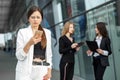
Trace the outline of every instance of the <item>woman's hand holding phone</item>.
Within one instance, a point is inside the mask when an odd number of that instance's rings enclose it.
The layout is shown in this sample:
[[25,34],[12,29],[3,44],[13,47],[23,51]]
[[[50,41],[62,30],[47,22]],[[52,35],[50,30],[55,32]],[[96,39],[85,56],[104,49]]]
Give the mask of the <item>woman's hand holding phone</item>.
[[42,37],[43,31],[37,30],[35,33],[34,37],[37,39],[38,38]]
[[31,37],[30,43],[32,44],[36,44],[42,40],[42,37],[43,31],[38,30],[38,32],[37,30],[32,38]]

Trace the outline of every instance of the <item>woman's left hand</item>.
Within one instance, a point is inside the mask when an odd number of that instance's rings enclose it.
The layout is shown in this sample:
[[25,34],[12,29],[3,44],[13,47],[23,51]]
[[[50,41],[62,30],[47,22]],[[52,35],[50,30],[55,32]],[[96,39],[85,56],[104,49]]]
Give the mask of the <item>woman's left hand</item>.
[[43,80],[47,80],[51,78],[51,73],[47,73],[43,78]]
[[74,48],[76,49],[77,52],[80,48],[81,47],[79,47]]
[[97,51],[99,54],[103,54],[104,53],[102,49],[97,49]]

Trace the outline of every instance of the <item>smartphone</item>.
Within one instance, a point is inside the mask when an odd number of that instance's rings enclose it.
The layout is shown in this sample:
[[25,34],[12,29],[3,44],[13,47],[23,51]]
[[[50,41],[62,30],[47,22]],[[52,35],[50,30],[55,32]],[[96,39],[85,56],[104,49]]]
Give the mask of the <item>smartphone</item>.
[[37,30],[35,33],[36,38],[37,37],[41,37],[43,33],[43,31]]

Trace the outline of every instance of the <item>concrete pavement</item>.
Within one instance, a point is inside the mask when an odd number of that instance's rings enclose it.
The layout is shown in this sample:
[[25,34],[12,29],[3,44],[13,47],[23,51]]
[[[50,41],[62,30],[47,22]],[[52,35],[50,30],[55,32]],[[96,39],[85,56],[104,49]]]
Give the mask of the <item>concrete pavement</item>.
[[[7,53],[3,51],[0,50],[0,80],[15,80],[15,68],[17,60],[16,57],[7,52]],[[52,76],[51,80],[59,80],[59,72],[55,70],[52,71]]]

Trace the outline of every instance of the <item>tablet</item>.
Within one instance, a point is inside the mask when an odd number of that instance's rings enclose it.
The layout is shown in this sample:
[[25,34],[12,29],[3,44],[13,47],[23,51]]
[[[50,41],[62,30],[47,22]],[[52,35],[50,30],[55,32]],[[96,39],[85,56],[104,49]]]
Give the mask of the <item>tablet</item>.
[[86,41],[86,43],[89,49],[94,52],[98,52],[95,50],[98,49],[98,46],[96,41]]
[[79,47],[83,45],[85,43],[83,42],[79,42],[77,47]]

